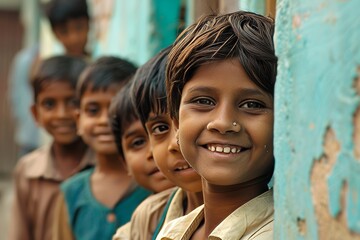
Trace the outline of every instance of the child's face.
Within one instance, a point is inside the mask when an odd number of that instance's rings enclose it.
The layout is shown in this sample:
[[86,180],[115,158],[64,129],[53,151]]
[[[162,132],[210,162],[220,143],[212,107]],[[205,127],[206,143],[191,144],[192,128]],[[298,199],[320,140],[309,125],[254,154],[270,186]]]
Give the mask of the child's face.
[[138,184],[154,192],[160,192],[164,190],[174,186],[175,185],[171,182],[160,172],[155,163],[151,152],[150,145],[147,134],[140,121],[141,120],[137,120],[132,123],[127,127],[122,136],[121,141],[122,147],[127,165],[129,173],[134,177]]
[[76,113],[77,109],[75,95],[75,89],[70,83],[63,81],[53,81],[45,84],[39,94],[38,94],[36,103],[32,107],[32,112],[38,124],[44,128],[53,138],[55,143],[66,145],[72,143],[78,139],[76,124]]
[[169,114],[162,114],[156,115],[151,113],[147,122],[146,123],[146,127],[149,137],[154,159],[159,168],[166,176],[169,179],[177,185],[187,191],[194,192],[199,192],[202,190],[201,185],[201,178],[188,163],[185,161],[177,143],[176,134],[172,121]]
[[184,86],[179,111],[179,121],[175,123],[179,129],[180,146],[184,156],[198,173],[210,184],[221,185],[232,185],[255,181],[272,171],[273,157],[273,99],[271,95],[265,92],[252,82],[241,65],[236,61],[232,59],[201,66],[194,75]]
[[117,150],[114,137],[109,124],[108,113],[110,103],[112,98],[117,92],[118,88],[110,87],[104,91],[103,90],[91,91],[89,87],[82,96],[80,104],[80,112],[78,122],[79,133],[85,142],[96,152],[100,154],[109,155],[116,154]]
[[63,45],[66,50],[66,53],[76,56],[81,56],[84,54],[87,41],[88,34],[89,28],[89,21],[85,16],[80,18],[75,18],[67,20],[64,24],[59,24],[54,26],[53,30],[55,35],[58,39]]

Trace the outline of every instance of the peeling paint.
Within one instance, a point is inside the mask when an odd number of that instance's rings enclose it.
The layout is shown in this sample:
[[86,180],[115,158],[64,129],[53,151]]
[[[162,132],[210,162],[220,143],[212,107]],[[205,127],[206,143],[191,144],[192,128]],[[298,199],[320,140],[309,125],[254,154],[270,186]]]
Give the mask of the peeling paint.
[[360,161],[360,106],[359,106],[356,111],[354,115],[354,150],[354,155],[356,159]]
[[[275,90],[275,108],[274,149],[276,162],[274,175],[275,217],[275,239],[283,240],[288,239],[300,240],[329,239],[358,239],[360,232],[360,162],[354,157],[360,154],[354,147],[360,145],[358,138],[360,134],[359,126],[360,90],[359,76],[360,50],[360,40],[359,16],[360,0],[338,1],[320,1],[306,0],[300,1],[278,0],[276,20],[276,54],[278,58],[278,72]],[[299,233],[300,226],[307,230]],[[303,17],[306,12],[307,18]]]
[[294,14],[292,21],[292,25],[293,29],[299,28],[301,25],[301,18],[300,16],[296,14],[295,16]]
[[348,191],[348,186],[347,181],[343,183],[340,200],[341,210],[334,218],[329,211],[329,188],[327,184],[327,178],[332,171],[335,164],[338,159],[338,155],[341,148],[339,140],[336,137],[334,131],[329,127],[325,133],[323,150],[324,154],[317,160],[314,163],[311,174],[311,189],[318,228],[318,235],[319,239],[349,239],[360,240],[360,235],[350,232],[347,225],[345,210],[346,208],[346,198]]
[[298,230],[300,234],[304,236],[306,233],[306,220],[304,219],[298,218],[297,221]]
[[358,66],[357,69],[357,77],[355,77],[353,84],[353,88],[355,89],[356,93],[356,94],[360,96],[360,66]]

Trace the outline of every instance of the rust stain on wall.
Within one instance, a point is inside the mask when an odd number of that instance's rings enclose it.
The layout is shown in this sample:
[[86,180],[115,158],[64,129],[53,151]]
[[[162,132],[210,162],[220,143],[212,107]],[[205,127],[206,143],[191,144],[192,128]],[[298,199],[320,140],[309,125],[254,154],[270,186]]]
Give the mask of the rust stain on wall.
[[315,210],[316,218],[318,225],[318,233],[319,239],[330,240],[335,240],[339,239],[346,240],[360,240],[360,235],[351,232],[347,227],[346,216],[344,211],[346,203],[346,194],[348,191],[347,183],[344,181],[341,196],[341,208],[342,210],[336,218],[332,217],[329,211],[329,193],[327,181],[327,178],[331,172],[333,167],[337,161],[337,157],[341,147],[340,143],[336,138],[334,131],[330,128],[328,128],[324,137],[324,155],[319,159],[314,161],[314,163],[311,174],[311,190],[313,198],[313,202]]

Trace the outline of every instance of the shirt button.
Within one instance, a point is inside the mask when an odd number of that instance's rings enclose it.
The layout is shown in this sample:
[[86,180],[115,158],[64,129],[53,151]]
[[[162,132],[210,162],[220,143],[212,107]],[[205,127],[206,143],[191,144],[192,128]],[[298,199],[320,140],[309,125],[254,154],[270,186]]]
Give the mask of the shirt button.
[[107,215],[107,220],[110,224],[111,223],[115,222],[116,218],[116,215],[114,213],[110,213],[108,214]]

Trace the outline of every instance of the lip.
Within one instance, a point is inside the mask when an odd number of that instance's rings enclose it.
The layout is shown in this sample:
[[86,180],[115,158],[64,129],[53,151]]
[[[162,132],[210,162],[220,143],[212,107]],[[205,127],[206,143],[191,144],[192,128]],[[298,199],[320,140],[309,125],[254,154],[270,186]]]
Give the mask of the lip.
[[165,177],[161,171],[156,167],[157,168],[152,169],[149,173],[148,175],[154,177],[161,178],[165,178]]
[[76,129],[74,125],[57,125],[59,126],[55,126],[54,129],[57,133],[65,134],[67,133],[71,133],[75,131]]
[[96,137],[98,141],[103,142],[113,142],[115,139],[113,135],[111,134],[97,134]]
[[181,159],[177,159],[179,160],[170,161],[175,163],[171,166],[172,171],[177,172],[189,170],[193,170],[191,166],[185,161],[187,160]]

